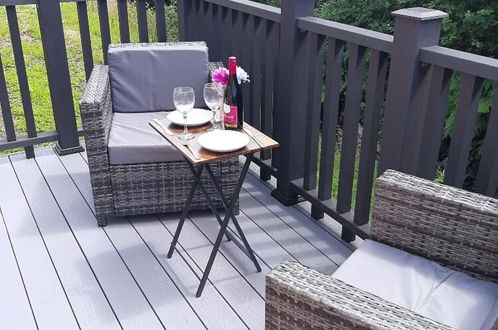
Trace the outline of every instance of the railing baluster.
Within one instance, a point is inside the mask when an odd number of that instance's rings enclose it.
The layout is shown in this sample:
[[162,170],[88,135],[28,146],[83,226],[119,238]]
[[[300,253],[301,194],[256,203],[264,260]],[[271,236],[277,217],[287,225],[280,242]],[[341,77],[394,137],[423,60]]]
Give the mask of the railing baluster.
[[202,35],[201,31],[204,29],[200,20],[202,19],[201,10],[202,3],[201,0],[193,0],[194,4],[193,13],[193,18],[191,22],[188,23],[191,24],[192,30],[192,40],[197,41],[202,40]]
[[262,112],[261,114],[262,96],[262,63],[265,59],[263,58],[264,54],[264,49],[260,46],[264,44],[266,26],[265,22],[261,18],[253,16],[253,43],[252,52],[253,64],[251,84],[251,110],[253,113],[253,124],[257,129],[261,129],[261,120]]
[[[35,137],[37,136],[29,86],[21,40],[18,23],[16,10],[15,6],[7,6],[6,9],[14,57],[23,108],[28,137]],[[26,157],[30,158],[34,157],[34,148],[30,146],[25,148]]]
[[466,168],[468,163],[471,142],[474,135],[477,112],[482,90],[483,79],[466,74],[462,74],[460,94],[458,102],[453,131],[451,136],[451,140],[447,165],[446,168],[444,182],[449,185],[457,187],[462,187],[464,181]]
[[109,20],[108,9],[106,0],[98,0],[98,12],[100,27],[101,37],[102,49],[103,53],[104,63],[107,64],[107,54],[109,45],[111,42],[111,37],[110,33]]
[[314,33],[308,32],[306,35],[306,41],[308,49],[305,60],[308,66],[307,89],[307,102],[306,107],[307,117],[305,127],[304,171],[303,176],[303,189],[308,190],[316,189],[318,154],[318,145],[320,126],[321,98],[322,84],[323,79],[324,59],[321,50],[323,42],[323,37]]
[[[349,57],[347,79],[346,101],[345,105],[340,165],[338,188],[337,209],[340,213],[345,213],[351,211],[352,194],[353,182],[355,174],[355,163],[357,146],[358,130],[358,124],[362,94],[363,71],[365,62],[365,48],[355,44],[349,44]],[[343,228],[342,237],[345,241],[350,241],[354,239],[354,235]]]
[[52,106],[55,123],[58,135],[58,142],[55,149],[58,154],[62,155],[79,152],[83,150],[79,142],[71,84],[64,34],[60,4],[59,0],[43,0],[38,3],[37,8],[42,42],[49,86]]
[[220,48],[220,61],[225,62],[230,55],[230,43],[231,39],[230,38],[231,30],[228,26],[231,22],[231,11],[224,7],[219,6],[218,13],[219,27],[218,31],[220,34],[219,38],[221,47]]
[[423,132],[421,138],[421,153],[419,157],[419,163],[417,167],[417,176],[433,180],[436,174],[437,164],[446,113],[448,108],[448,103],[452,71],[438,66],[432,65],[429,74],[431,76],[430,83],[430,89],[426,101],[426,112],[423,125]]
[[80,35],[83,55],[86,78],[88,80],[90,76],[94,66],[92,50],[91,40],[89,28],[89,24],[87,10],[87,5],[85,1],[75,3],[77,6],[78,19],[79,23]]
[[16,134],[13,121],[10,102],[4,73],[2,60],[0,55],[0,105],[2,112],[3,121],[5,129],[6,137],[7,141],[16,141]]
[[120,37],[121,43],[129,43],[130,41],[129,23],[128,18],[128,8],[127,1],[129,0],[117,0],[118,15],[119,25]]
[[[272,136],[275,140],[280,141],[279,134],[279,129],[278,112],[277,110],[279,94],[278,88],[279,74],[280,47],[280,25],[275,23],[272,28],[270,41],[273,46],[269,46],[272,50],[273,63],[272,104]],[[279,148],[275,148],[270,152],[272,153],[271,162],[273,168],[277,168],[278,156]]]
[[155,5],[156,25],[157,41],[160,42],[166,42],[167,40],[166,20],[165,11],[165,0],[155,0]]
[[[247,71],[249,75],[252,75],[253,67],[253,59],[250,54],[250,50],[253,46],[253,41],[251,33],[253,30],[253,16],[245,13],[239,13],[242,14],[242,29],[240,37],[238,60],[239,58],[239,65]],[[252,100],[251,96],[252,94],[250,85],[244,84],[242,88],[244,95],[243,99],[245,120],[249,122],[252,125],[254,122],[253,117]]]
[[147,23],[147,11],[146,4],[145,0],[136,0],[137,16],[137,20],[139,32],[139,41],[145,43],[149,41]]
[[201,8],[202,21],[203,29],[203,40],[206,41],[209,48],[209,57],[212,62],[214,59],[212,52],[215,52],[214,48],[213,35],[214,35],[213,30],[214,26],[210,19],[212,12],[212,4],[206,1],[202,1]]
[[[268,20],[261,22],[263,31],[261,47],[262,53],[262,75],[261,79],[262,83],[261,97],[262,101],[261,106],[261,128],[263,132],[269,136],[272,136],[272,116],[273,110],[274,66],[274,50],[275,45],[273,36],[274,34],[275,24]],[[272,152],[265,151],[261,153],[261,158],[265,160],[270,158]]]
[[366,104],[364,112],[364,121],[361,144],[361,150],[359,167],[357,185],[356,202],[355,206],[354,221],[357,225],[363,225],[369,222],[369,216],[375,168],[375,164],[377,156],[378,137],[380,128],[381,111],[384,97],[387,67],[387,54],[376,50],[371,50],[367,84]]
[[337,122],[340,99],[340,92],[342,81],[342,64],[344,52],[344,42],[336,39],[328,39],[327,65],[325,97],[323,111],[322,134],[320,164],[320,170],[318,190],[318,198],[321,200],[329,200],[332,196],[333,172],[336,148],[336,136]]
[[495,91],[494,100],[490,111],[490,116],[484,141],[481,154],[481,159],[477,177],[475,191],[493,197],[494,197],[498,188],[498,83],[495,83]]

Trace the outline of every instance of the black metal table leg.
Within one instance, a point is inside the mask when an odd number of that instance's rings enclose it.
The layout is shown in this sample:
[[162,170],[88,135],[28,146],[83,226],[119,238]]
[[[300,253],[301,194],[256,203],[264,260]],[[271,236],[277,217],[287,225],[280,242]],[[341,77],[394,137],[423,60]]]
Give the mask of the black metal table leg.
[[[243,231],[238,222],[238,221],[232,211],[231,218],[239,235],[239,236],[243,243],[246,251],[244,251],[253,262],[258,272],[260,272],[261,268],[255,256],[253,251],[248,242]],[[228,210],[229,206],[229,203],[226,198],[212,170],[207,163],[206,169],[210,177],[214,184],[220,198],[226,209]],[[248,167],[252,161],[253,154],[248,154],[246,159],[246,163]],[[246,171],[241,173],[240,180],[244,181],[247,173],[247,169]],[[231,202],[236,203],[232,200]]]
[[202,171],[205,166],[201,165],[196,172],[193,168],[194,176],[194,181],[186,202],[184,208],[172,242],[169,250],[166,258],[171,258],[179,238],[183,225],[188,214],[191,203],[196,189],[198,184],[200,183]]
[[[198,186],[200,187],[207,201],[211,211],[213,213],[217,220],[221,227],[222,223],[222,220],[219,214],[216,209],[216,208],[202,182],[202,180],[199,180]],[[197,173],[196,172],[196,169],[194,165],[187,161],[188,164],[193,174]],[[228,241],[230,241],[233,239],[232,235],[228,232],[227,231],[226,236]],[[208,166],[210,165],[205,165]]]
[[[238,181],[234,190],[232,194],[229,206],[216,240],[213,247],[212,251],[196,294],[197,297],[200,297],[203,291],[213,264],[219,249],[222,239],[227,229],[229,221],[233,217],[233,211],[242,186],[244,180],[249,168],[252,158],[253,154],[249,154],[243,167]],[[260,272],[261,270],[255,256],[253,262],[255,262],[256,267]],[[247,243],[248,250],[254,256],[248,244]],[[215,186],[217,183],[215,180]],[[248,242],[245,240],[245,244]]]

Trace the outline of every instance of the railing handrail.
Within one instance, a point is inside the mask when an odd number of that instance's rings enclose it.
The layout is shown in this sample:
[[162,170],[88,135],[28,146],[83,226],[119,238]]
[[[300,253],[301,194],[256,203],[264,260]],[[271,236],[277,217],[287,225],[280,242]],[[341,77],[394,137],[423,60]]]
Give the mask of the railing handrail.
[[336,22],[311,16],[299,18],[297,20],[297,26],[299,29],[323,35],[329,37],[352,43],[369,48],[374,49],[388,53],[390,53],[393,41],[393,36],[391,35],[354,26]]
[[431,46],[420,49],[420,61],[452,70],[495,81],[498,81],[498,59],[483,56],[439,46]]
[[[29,5],[38,4],[40,0],[0,0],[0,6],[12,6],[25,5]],[[59,2],[83,2],[96,1],[98,0],[59,0]]]
[[220,6],[242,12],[268,20],[278,23],[282,22],[281,21],[281,9],[273,6],[263,4],[245,0],[204,0],[207,2]]

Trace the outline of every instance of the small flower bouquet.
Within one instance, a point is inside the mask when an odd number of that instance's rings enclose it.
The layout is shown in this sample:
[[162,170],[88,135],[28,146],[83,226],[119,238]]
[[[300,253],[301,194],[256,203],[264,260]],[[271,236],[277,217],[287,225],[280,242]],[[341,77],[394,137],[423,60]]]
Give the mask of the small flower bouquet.
[[[229,70],[226,68],[222,67],[215,70],[212,74],[212,81],[216,83],[220,84],[226,87],[229,81]],[[242,68],[239,66],[237,66],[237,79],[239,84],[246,83],[250,83],[249,76],[247,72]]]

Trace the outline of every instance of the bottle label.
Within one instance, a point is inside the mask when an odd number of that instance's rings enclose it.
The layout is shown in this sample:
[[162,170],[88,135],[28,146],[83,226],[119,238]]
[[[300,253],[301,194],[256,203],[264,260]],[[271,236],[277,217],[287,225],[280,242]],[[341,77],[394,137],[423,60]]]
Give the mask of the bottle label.
[[238,121],[238,107],[236,106],[230,106],[226,104],[224,105],[225,119],[225,123],[229,124],[233,124],[236,125]]

